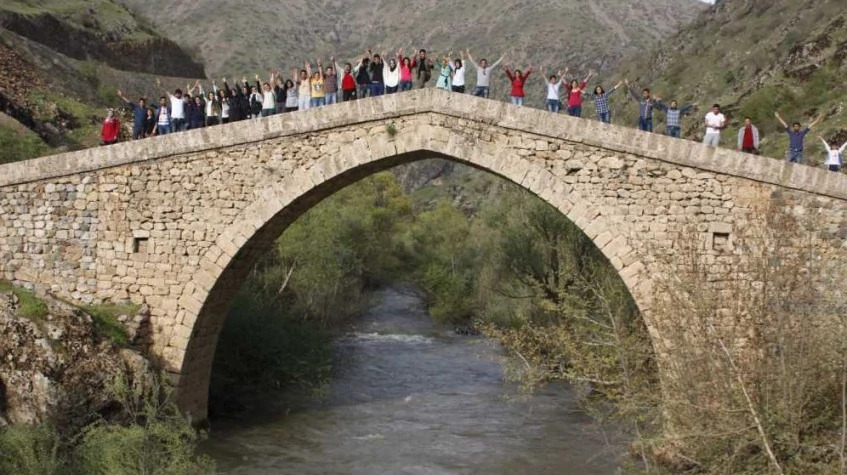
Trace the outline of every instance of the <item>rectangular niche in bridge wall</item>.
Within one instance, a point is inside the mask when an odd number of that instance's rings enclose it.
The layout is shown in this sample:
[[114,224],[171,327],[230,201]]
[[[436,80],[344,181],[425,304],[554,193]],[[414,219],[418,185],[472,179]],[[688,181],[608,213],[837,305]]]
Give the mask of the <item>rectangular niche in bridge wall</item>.
[[127,246],[131,251],[134,254],[146,255],[152,252],[151,245],[149,240],[150,236],[150,232],[146,230],[135,230],[128,246]]
[[709,232],[707,238],[707,249],[710,249],[720,251],[728,251],[732,249],[732,225],[727,223],[713,222],[710,226]]

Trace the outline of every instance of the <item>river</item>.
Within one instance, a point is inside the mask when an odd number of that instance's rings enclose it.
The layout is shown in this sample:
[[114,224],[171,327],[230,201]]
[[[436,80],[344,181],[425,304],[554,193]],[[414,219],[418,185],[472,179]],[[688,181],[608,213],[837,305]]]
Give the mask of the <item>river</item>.
[[529,396],[522,395],[514,385],[503,380],[502,351],[494,342],[478,337],[460,336],[434,325],[417,295],[392,289],[379,293],[377,306],[357,320],[349,335],[337,341],[337,370],[324,399],[318,400],[284,396],[238,420],[216,421],[203,449],[215,459],[220,474],[593,474],[614,473],[618,461],[589,417],[579,411],[572,390],[565,384],[553,384]]

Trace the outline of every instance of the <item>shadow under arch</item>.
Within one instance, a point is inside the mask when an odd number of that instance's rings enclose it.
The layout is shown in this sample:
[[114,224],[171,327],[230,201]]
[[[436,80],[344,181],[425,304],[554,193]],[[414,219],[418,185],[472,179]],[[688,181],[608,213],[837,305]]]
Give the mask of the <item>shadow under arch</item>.
[[616,269],[645,319],[655,346],[656,335],[646,315],[652,303],[652,283],[645,276],[644,267],[637,252],[630,245],[626,228],[611,225],[598,206],[580,198],[570,185],[559,178],[541,162],[520,159],[509,149],[499,149],[493,155],[477,148],[462,148],[453,140],[420,144],[398,144],[391,132],[355,140],[341,154],[323,157],[307,168],[301,167],[278,182],[265,188],[258,196],[222,234],[202,259],[200,269],[193,277],[181,299],[189,299],[199,310],[195,317],[187,313],[181,322],[192,329],[178,374],[176,399],[179,406],[197,422],[206,421],[210,378],[217,342],[233,298],[241,287],[254,263],[268,252],[275,241],[291,223],[321,201],[343,188],[370,175],[400,165],[426,159],[439,158],[449,160],[487,172],[518,185],[557,209],[589,237]]

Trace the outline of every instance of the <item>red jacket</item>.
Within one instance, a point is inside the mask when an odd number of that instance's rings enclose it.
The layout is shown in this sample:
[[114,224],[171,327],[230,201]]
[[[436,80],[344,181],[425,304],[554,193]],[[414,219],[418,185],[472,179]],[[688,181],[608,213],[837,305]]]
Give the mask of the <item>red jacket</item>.
[[526,81],[533,69],[529,69],[521,75],[516,75],[511,72],[507,67],[504,72],[512,83],[512,88],[510,94],[511,97],[525,97],[524,86]]
[[113,142],[118,140],[120,133],[120,121],[116,118],[110,119],[108,118],[104,120],[101,131],[101,140],[104,142]]
[[582,104],[582,94],[587,84],[587,80],[580,83],[576,89],[572,88],[569,83],[566,87],[569,92],[568,99],[568,107],[580,107]]

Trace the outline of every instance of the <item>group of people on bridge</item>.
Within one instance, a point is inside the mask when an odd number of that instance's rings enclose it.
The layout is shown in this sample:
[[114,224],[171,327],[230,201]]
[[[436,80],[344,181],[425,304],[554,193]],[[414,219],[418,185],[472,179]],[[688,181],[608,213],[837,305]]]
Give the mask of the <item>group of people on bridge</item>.
[[[230,84],[225,77],[220,85],[214,79],[208,91],[200,80],[172,93],[157,83],[162,92],[157,104],[148,104],[143,96],[134,103],[119,90],[117,94],[133,111],[132,139],[138,139],[215,125],[326,106],[340,102],[397,93],[430,86],[457,93],[468,93],[467,68],[472,67],[476,73],[476,82],[471,94],[489,99],[492,78],[506,55],[490,63],[485,59],[476,60],[469,50],[454,58],[452,53],[433,60],[425,49],[416,49],[410,58],[400,48],[394,58],[368,50],[354,63],[348,62],[341,66],[333,56],[325,66],[320,59],[313,65],[307,61],[301,69],[294,68],[289,77],[276,70],[269,71],[269,79],[263,82],[257,73],[252,84],[245,77]],[[638,128],[653,133],[654,111],[664,112],[667,136],[681,138],[683,119],[697,107],[697,103],[680,106],[674,99],[666,103],[647,88],[638,90],[625,79],[608,90],[598,84],[590,93],[587,87],[595,72],[590,71],[581,81],[575,78],[567,81],[569,70],[547,71],[542,67],[539,71],[546,86],[546,110],[558,114],[563,108],[571,117],[582,117],[583,100],[593,101],[598,121],[611,122],[610,96],[625,85],[628,94],[639,103]],[[789,137],[789,148],[785,159],[795,163],[803,162],[806,135],[822,118],[817,119],[804,127],[798,121],[789,126],[777,111],[775,115]],[[510,99],[515,106],[523,107],[528,81],[533,71],[532,65],[523,70],[504,63],[502,71],[511,84]],[[716,103],[704,117],[705,130],[703,143],[715,147],[720,146],[722,131],[728,127],[728,120]],[[758,155],[760,136],[758,129],[747,116],[737,135],[737,150]],[[827,155],[825,166],[832,171],[840,171],[847,142],[840,146],[819,136]],[[114,143],[120,138],[120,123],[110,109],[102,127],[101,139],[104,144]]]

